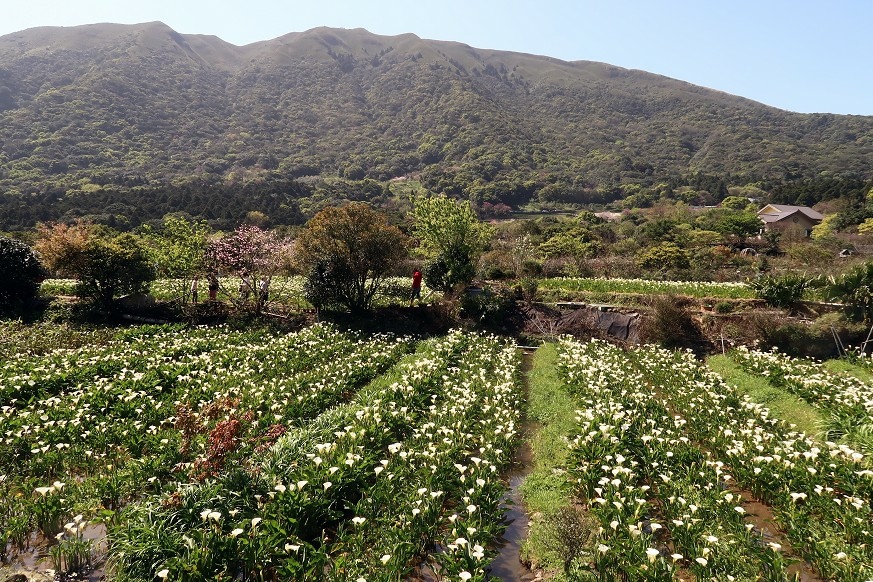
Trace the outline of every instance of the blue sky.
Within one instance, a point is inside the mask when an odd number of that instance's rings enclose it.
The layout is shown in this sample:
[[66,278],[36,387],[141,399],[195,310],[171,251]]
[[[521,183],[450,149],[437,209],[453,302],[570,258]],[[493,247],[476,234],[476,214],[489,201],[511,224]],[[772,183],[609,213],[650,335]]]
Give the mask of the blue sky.
[[19,0],[4,8],[0,22],[0,35],[36,26],[68,26],[100,22],[134,23],[160,20],[182,33],[214,34],[229,42],[241,45],[319,26],[367,29],[374,33],[390,35],[412,32],[423,38],[459,41],[473,46],[546,55],[566,60],[592,60],[655,73],[742,96],[790,111],[873,115],[873,0],[443,0],[436,2],[385,0],[234,0]]

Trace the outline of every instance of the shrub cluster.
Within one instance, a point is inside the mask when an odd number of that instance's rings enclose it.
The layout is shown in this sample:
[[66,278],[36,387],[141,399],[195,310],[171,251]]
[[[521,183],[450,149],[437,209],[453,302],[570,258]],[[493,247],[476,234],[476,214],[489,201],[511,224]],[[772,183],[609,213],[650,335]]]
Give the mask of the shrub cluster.
[[0,237],[0,272],[4,274],[0,279],[0,312],[9,311],[20,307],[37,297],[39,284],[43,277],[43,271],[35,254],[29,246],[21,241],[5,237]]

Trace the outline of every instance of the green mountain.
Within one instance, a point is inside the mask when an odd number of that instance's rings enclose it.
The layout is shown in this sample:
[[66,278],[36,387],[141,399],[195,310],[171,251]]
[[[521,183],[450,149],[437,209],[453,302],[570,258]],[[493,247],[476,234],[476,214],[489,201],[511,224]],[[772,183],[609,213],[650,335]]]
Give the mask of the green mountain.
[[662,183],[699,183],[701,176],[728,184],[763,183],[829,175],[873,178],[873,117],[793,113],[665,77],[588,61],[566,62],[542,56],[472,48],[464,44],[420,39],[416,35],[378,36],[363,30],[315,29],[237,48],[213,36],[183,35],[158,22],[138,25],[102,24],[68,28],[36,28],[0,37],[0,228],[74,215],[84,208],[151,208],[146,214],[180,210],[208,215],[217,195],[237,212],[264,207],[291,223],[304,217],[295,201],[313,193],[313,176],[384,181],[413,174],[430,187],[483,202],[517,204],[536,198],[590,202],[609,200]]

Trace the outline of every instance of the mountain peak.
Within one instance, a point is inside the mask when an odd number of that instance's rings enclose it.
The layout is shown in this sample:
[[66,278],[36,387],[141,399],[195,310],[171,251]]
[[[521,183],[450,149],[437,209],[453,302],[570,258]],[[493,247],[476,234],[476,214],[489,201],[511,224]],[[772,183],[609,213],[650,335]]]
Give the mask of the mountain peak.
[[386,37],[361,29],[317,28],[239,47],[209,35],[179,34],[160,21],[133,25],[106,24],[32,29],[0,37],[0,120],[5,132],[0,147],[0,193],[44,192],[59,197],[110,188],[134,188],[157,180],[178,183],[232,183],[316,174],[382,180],[409,174],[426,177],[436,190],[475,199],[522,203],[547,186],[580,194],[622,192],[692,173],[754,180],[850,172],[869,177],[873,117],[795,114],[658,75],[587,61],[566,62],[549,57],[471,47],[462,43],[422,39],[412,33]]

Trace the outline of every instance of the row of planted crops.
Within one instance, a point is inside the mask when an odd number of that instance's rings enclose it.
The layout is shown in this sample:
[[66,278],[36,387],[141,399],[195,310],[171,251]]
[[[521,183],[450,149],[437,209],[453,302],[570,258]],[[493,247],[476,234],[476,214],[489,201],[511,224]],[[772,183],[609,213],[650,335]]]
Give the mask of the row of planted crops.
[[[493,337],[459,332],[424,341],[384,336],[360,336],[319,325],[291,334],[180,327],[133,327],[109,344],[8,359],[0,367],[0,558],[7,562],[39,554],[61,580],[107,556],[106,572],[113,580],[396,580],[418,575],[454,580],[483,579],[503,525],[501,473],[511,457],[520,412],[519,357],[514,345]],[[769,410],[744,398],[687,353],[648,347],[624,350],[604,342],[561,342],[558,374],[578,407],[565,474],[599,525],[582,569],[602,580],[784,580],[803,569],[824,580],[873,580],[873,550],[870,533],[873,472],[866,456],[844,445],[813,439],[770,417]],[[740,349],[733,357],[747,370],[829,412],[870,422],[870,386],[846,376],[827,373],[818,363]]]
[[748,284],[740,282],[674,281],[666,280],[612,278],[587,278],[553,277],[539,280],[538,284],[541,289],[569,292],[582,292],[596,294],[642,294],[646,295],[675,294],[698,298],[723,299],[752,299],[756,297],[755,292]]
[[[801,573],[825,580],[860,581],[873,579],[873,560],[871,499],[873,495],[873,472],[866,457],[846,446],[814,439],[771,417],[767,409],[736,394],[734,390],[687,352],[672,352],[649,346],[626,351],[606,343],[565,341],[561,344],[560,378],[579,406],[574,434],[568,435],[570,454],[566,472],[600,527],[595,531],[592,558],[586,567],[602,580],[658,580],[681,579],[716,580],[786,580]],[[855,391],[832,387],[831,399],[864,408],[864,398],[855,399]]]
[[292,334],[234,331],[222,328],[135,328],[106,345],[59,351],[37,358],[18,356],[0,365],[0,556],[7,562],[38,552],[61,579],[106,555],[108,577],[117,580],[395,580],[420,571],[436,571],[446,579],[482,579],[503,526],[501,471],[511,459],[519,413],[519,355],[513,345],[493,337],[459,332],[424,341],[379,336],[361,337],[320,324]]
[[[860,433],[868,430],[873,438],[873,386],[848,373],[838,373],[828,370],[823,363],[814,360],[794,358],[777,351],[766,352],[742,347],[732,352],[732,358],[748,373],[765,377],[773,387],[792,393],[823,413],[828,437],[833,439],[844,438],[857,441]],[[862,368],[869,366],[869,358],[855,358]]]

